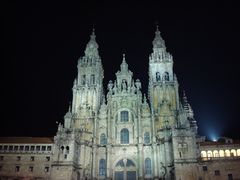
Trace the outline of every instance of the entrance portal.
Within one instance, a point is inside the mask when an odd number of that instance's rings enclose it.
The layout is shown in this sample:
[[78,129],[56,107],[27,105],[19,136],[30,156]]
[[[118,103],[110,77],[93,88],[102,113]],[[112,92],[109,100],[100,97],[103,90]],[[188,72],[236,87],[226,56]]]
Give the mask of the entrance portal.
[[119,161],[118,161],[115,167],[114,174],[114,179],[117,180],[136,180],[137,177],[136,172],[136,167],[132,160],[128,159],[123,159]]

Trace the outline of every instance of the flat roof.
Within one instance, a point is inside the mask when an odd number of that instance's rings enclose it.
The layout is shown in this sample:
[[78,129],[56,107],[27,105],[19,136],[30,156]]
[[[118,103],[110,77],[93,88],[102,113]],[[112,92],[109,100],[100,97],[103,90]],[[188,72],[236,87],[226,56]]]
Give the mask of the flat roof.
[[0,137],[0,143],[3,144],[53,144],[54,140],[53,141],[53,137]]

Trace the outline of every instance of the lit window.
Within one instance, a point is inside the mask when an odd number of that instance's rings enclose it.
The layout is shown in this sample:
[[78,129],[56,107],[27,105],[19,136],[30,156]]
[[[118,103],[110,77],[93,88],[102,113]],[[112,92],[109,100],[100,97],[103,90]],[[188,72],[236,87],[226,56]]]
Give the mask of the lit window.
[[213,157],[219,157],[219,154],[217,150],[214,150],[213,153]]
[[144,135],[144,142],[145,144],[149,144],[150,142],[150,133],[149,132],[145,132]]
[[151,159],[150,158],[146,158],[145,161],[145,174],[147,175],[151,175],[152,171],[151,166]]
[[240,149],[237,149],[237,156],[240,156]]
[[121,144],[128,144],[129,142],[129,133],[128,129],[125,128],[121,130]]
[[222,157],[226,156],[224,155],[224,151],[222,150],[219,151],[219,156]]
[[230,151],[229,150],[225,150],[225,153],[226,157],[230,157]]
[[102,145],[106,145],[107,143],[107,139],[105,134],[103,132],[100,137],[100,144]]
[[105,159],[101,159],[99,162],[99,175],[101,176],[105,176],[106,172],[106,164]]
[[213,151],[207,151],[207,156],[208,158],[212,158],[213,157],[212,152]]
[[232,149],[231,152],[231,156],[236,156],[237,154],[235,149]]
[[128,122],[128,111],[121,111],[121,122]]
[[207,156],[207,155],[206,151],[201,151],[201,156],[202,158],[206,158]]

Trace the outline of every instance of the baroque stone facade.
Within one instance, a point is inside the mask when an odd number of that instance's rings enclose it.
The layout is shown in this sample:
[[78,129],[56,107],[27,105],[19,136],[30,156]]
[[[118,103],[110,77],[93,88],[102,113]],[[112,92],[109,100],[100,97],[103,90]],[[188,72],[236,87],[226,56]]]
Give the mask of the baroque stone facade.
[[[143,94],[141,90],[141,82],[137,79],[133,79],[133,74],[128,68],[125,55],[124,54],[119,70],[116,74],[116,80],[109,81],[106,94],[104,94],[103,85],[104,73],[94,30],[86,47],[84,56],[78,60],[78,74],[74,82],[72,90],[73,94],[72,104],[68,111],[64,117],[64,124],[59,124],[57,133],[52,144],[53,148],[50,153],[50,165],[46,166],[44,161],[41,166],[49,167],[47,173],[37,176],[33,175],[24,177],[24,175],[18,176],[24,178],[33,178],[58,180],[103,179],[170,179],[184,180],[201,179],[211,179],[212,175],[204,176],[202,168],[210,162],[200,158],[205,158],[197,131],[197,126],[192,109],[187,100],[186,96],[179,97],[178,82],[176,76],[173,71],[173,58],[166,50],[165,43],[157,28],[153,42],[153,51],[149,57],[149,76],[148,95]],[[3,171],[5,164],[0,162],[1,169],[0,177],[3,178],[19,177],[16,175],[11,176],[5,171]],[[239,167],[239,154],[237,154],[239,147],[238,143],[235,153],[237,159],[235,167]],[[11,162],[9,167],[18,166],[15,162]],[[27,167],[31,167],[29,163],[25,163]],[[5,153],[9,153],[8,146]],[[3,142],[2,147],[7,146]],[[218,161],[214,166],[218,166]],[[4,156],[4,152],[0,155]]]

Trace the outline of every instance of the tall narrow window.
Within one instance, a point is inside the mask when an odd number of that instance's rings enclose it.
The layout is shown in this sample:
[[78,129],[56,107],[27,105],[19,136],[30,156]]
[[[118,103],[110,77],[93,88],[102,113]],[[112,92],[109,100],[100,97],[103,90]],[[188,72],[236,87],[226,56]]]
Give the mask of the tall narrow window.
[[151,159],[150,158],[146,158],[145,161],[145,174],[147,175],[151,175],[152,171],[151,166]]
[[158,72],[156,72],[156,81],[160,81],[161,80],[160,73]]
[[90,82],[91,80],[91,84],[95,84],[95,75],[92,74],[91,77]]
[[169,73],[167,72],[165,72],[164,77],[165,81],[169,81]]
[[20,166],[15,166],[15,172],[19,172],[20,170]]
[[125,128],[121,130],[121,144],[128,144],[129,142],[129,133],[128,129]]
[[106,145],[107,143],[107,139],[105,134],[103,132],[100,137],[100,144],[102,145]]
[[149,144],[150,142],[150,133],[149,132],[145,132],[144,135],[144,142],[145,144]]
[[129,116],[128,111],[121,111],[121,122],[128,122]]
[[86,83],[86,75],[82,75],[82,85],[85,85]]
[[101,159],[99,162],[99,175],[101,176],[105,176],[106,172],[106,164],[105,159]]

